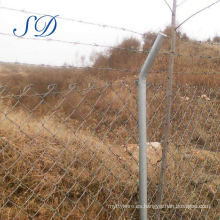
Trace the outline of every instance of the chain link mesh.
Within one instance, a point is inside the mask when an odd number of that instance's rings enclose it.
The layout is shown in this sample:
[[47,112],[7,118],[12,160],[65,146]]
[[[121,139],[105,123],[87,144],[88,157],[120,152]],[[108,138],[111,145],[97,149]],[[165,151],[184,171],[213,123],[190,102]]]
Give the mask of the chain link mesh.
[[[26,86],[21,92],[2,85],[0,93],[0,109],[1,125],[0,129],[1,191],[0,208],[1,218],[20,219],[138,219],[138,190],[137,186],[138,174],[138,149],[137,142],[138,138],[137,107],[137,81],[131,81],[121,81],[99,85],[91,83],[85,88],[74,83],[65,89],[61,90],[55,85],[48,85],[44,92],[39,93],[35,85]],[[163,195],[163,203],[178,206],[189,204],[199,207],[166,208],[160,208],[160,217],[166,219],[208,217],[216,218],[219,214],[219,138],[219,88],[213,89],[190,86],[175,86],[174,90],[169,143],[167,170]],[[147,83],[148,138],[149,142],[148,149],[148,205],[153,206],[148,209],[149,217],[155,219],[156,207],[157,187],[159,183],[159,173],[161,161],[161,144],[163,137],[163,128],[165,121],[166,95],[166,87],[162,84]]]
[[[139,197],[138,180],[139,171],[138,138],[137,79],[142,65],[156,37],[155,33],[141,33],[128,29],[67,18],[59,17],[61,19],[88,25],[118,30],[143,37],[143,49],[138,46],[140,42],[128,40],[116,47],[95,43],[49,39],[43,40],[72,46],[81,45],[90,47],[107,49],[108,56],[100,56],[92,66],[50,67],[31,66],[19,72],[19,65],[7,68],[1,70],[0,103],[0,219],[92,219],[139,219],[139,210],[138,201]],[[194,41],[176,30],[176,51],[170,52],[170,36],[166,39],[162,49],[159,53],[147,81],[147,113],[148,197],[148,219],[219,219],[220,215],[220,148],[219,144],[220,122],[219,105],[220,107],[219,70],[220,60],[219,43],[214,42]],[[160,176],[164,136],[166,126],[168,73],[169,57],[174,55],[174,62],[171,111],[169,125],[167,156],[164,178],[161,182]],[[0,7],[0,9],[29,13],[29,11]],[[1,37],[12,37],[12,34],[0,32]],[[162,200],[160,206],[157,199],[161,196]],[[37,40],[34,38],[21,38],[25,40]],[[29,86],[26,82],[34,82]],[[162,183],[163,189],[159,190]]]

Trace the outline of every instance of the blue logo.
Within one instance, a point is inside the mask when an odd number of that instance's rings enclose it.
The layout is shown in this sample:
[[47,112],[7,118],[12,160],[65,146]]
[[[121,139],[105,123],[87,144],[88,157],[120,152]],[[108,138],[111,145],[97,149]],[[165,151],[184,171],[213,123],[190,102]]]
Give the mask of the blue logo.
[[[13,30],[13,34],[18,37],[22,37],[26,35],[28,31],[29,25],[31,19],[33,20],[34,18],[35,23],[34,27],[36,31],[40,33],[41,34],[36,34],[33,36],[38,37],[45,37],[49,36],[53,34],[57,27],[57,24],[56,17],[60,15],[53,16],[49,15],[45,15],[38,18],[35,16],[33,15],[29,17],[28,18],[26,22],[26,27],[25,31],[22,35],[18,35],[14,32],[17,32],[17,30],[15,27]],[[44,22],[44,24],[43,28],[39,28],[40,23]],[[52,26],[53,27],[49,29],[50,26]]]

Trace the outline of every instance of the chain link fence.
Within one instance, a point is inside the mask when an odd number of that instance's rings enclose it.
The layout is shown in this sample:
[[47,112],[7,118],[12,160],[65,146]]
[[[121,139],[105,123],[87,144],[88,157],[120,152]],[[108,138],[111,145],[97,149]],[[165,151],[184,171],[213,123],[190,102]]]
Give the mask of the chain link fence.
[[[66,90],[61,90],[54,85],[48,85],[44,92],[39,93],[38,88],[33,85],[27,86],[20,92],[2,85],[0,106],[1,126],[0,131],[1,147],[0,151],[1,181],[0,185],[1,191],[0,207],[1,219],[138,219],[138,149],[137,96],[137,84],[135,80],[99,84],[91,83],[85,88],[76,84],[71,84]],[[148,139],[148,214],[150,219],[156,218],[156,210],[160,207],[160,216],[165,219],[188,218],[208,218],[216,219],[219,215],[219,163],[220,159],[219,146],[219,106],[220,96],[218,88],[214,89],[183,85],[174,87],[171,119],[167,168],[164,183],[163,202],[161,207],[157,206],[157,198],[162,151],[161,145],[165,120],[166,100],[166,86],[162,84],[147,83]]]
[[[97,54],[91,66],[54,67],[24,66],[15,63],[13,67],[7,64],[0,71],[0,219],[64,219],[68,220],[95,219],[140,219],[139,163],[138,104],[138,75],[156,37],[155,33],[140,33],[129,29],[68,18],[59,17],[59,19],[102,28],[107,28],[128,33],[142,38],[141,40],[131,37],[115,47],[96,43],[53,39],[19,38],[24,40],[47,41],[75,46],[80,45],[88,47],[107,49],[106,53]],[[219,133],[220,118],[219,109],[220,99],[219,74],[220,56],[219,43],[208,41],[199,42],[191,39],[177,30],[174,9],[183,3],[176,5],[175,0],[173,10],[167,1],[164,1],[173,14],[172,27],[167,27],[164,32],[168,35],[147,79],[147,180],[147,219],[220,219],[220,213],[220,144]],[[33,12],[5,7],[0,7],[3,10],[29,14]],[[0,37],[11,38],[15,35],[0,32]],[[186,23],[187,19],[179,25]]]

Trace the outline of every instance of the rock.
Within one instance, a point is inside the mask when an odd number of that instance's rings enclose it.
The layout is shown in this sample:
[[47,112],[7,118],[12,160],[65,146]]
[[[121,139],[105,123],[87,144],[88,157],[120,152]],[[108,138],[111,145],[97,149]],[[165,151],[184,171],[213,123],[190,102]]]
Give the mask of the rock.
[[[159,173],[160,164],[162,157],[162,148],[161,143],[157,142],[147,142],[147,157],[148,173],[148,177],[153,177],[158,175]],[[137,144],[127,144],[124,151],[126,152],[133,158],[137,161],[139,161],[139,148]],[[132,166],[133,170],[133,171],[138,172],[138,166]],[[122,160],[126,160],[126,157],[122,157]]]
[[189,97],[180,97],[181,100],[185,101],[189,101]]
[[210,101],[210,98],[206,97],[208,96],[204,94],[200,96],[202,97],[201,98],[205,99],[206,101]]

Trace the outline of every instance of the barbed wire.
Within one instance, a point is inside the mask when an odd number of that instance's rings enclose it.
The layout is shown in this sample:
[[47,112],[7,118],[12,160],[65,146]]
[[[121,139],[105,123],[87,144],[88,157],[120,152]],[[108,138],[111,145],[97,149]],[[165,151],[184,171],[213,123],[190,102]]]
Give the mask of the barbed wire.
[[[121,27],[117,27],[117,26],[103,24],[91,22],[81,20],[59,16],[57,19],[61,19],[63,20],[70,21],[87,25],[91,25],[96,26],[103,28],[108,28],[118,30],[125,32],[132,33],[143,37],[144,35],[144,34],[133,30]],[[29,14],[44,15],[46,14],[30,11],[24,10],[12,8],[6,7],[5,6],[1,6],[0,9],[6,10],[19,12]]]
[[[136,81],[140,72],[138,70],[134,71],[128,69],[124,69],[105,67],[86,66],[75,66],[73,65],[65,67],[66,66],[57,66],[45,65],[40,66],[40,67],[45,68],[55,68],[57,69],[70,68],[78,70],[82,70],[89,71],[93,70],[108,71],[125,72],[134,74],[135,78],[133,79]],[[189,71],[175,71],[174,74],[181,74],[185,75],[188,74],[197,75],[202,74],[206,75],[209,74],[213,75],[220,74],[220,72],[214,71],[209,72],[207,71],[199,72],[193,71],[187,72]],[[148,73],[155,74],[164,74],[168,73],[168,70],[152,70]],[[37,64],[33,64],[19,63],[21,65],[27,65],[39,67]],[[5,62],[1,61],[0,64],[8,64],[8,62]],[[123,79],[122,81],[124,81]]]
[[[103,205],[112,197],[119,205],[122,198],[127,200],[134,197],[136,203],[136,179],[134,186],[129,184],[136,175],[136,171],[130,168],[132,159],[138,163],[135,157],[136,153],[127,149],[130,156],[123,158],[124,151],[117,153],[112,150],[115,145],[119,148],[121,136],[124,147],[132,141],[137,144],[137,139],[135,133],[137,129],[135,109],[132,97],[136,98],[134,91],[138,87],[124,84],[120,87],[113,87],[108,84],[95,88],[89,84],[89,88],[85,89],[86,93],[81,93],[82,90],[76,90],[76,84],[69,85],[69,90],[57,93],[55,89],[55,84],[48,85],[46,93],[39,94],[32,85],[26,86],[20,96],[0,84],[0,95],[9,94],[17,103],[10,102],[6,112],[3,104],[2,107],[3,120],[10,122],[15,128],[8,138],[6,129],[3,134],[7,137],[2,145],[3,161],[2,166],[4,179],[10,175],[14,178],[11,182],[13,186],[7,190],[0,209],[6,210],[10,207],[13,211],[15,206],[17,210],[12,218],[19,218],[21,212],[30,218],[41,215],[40,210],[45,206],[52,210],[50,218],[57,216],[63,219],[74,218],[72,214],[75,210],[79,210],[78,217],[92,219],[88,211],[96,200],[100,207],[95,219],[107,208]],[[171,181],[162,180],[167,186],[166,190],[161,191],[163,198],[168,193],[172,195],[163,202],[176,200],[180,197],[184,203],[203,193],[202,189],[192,188],[193,196],[186,197],[187,193],[185,189],[195,182],[193,178],[197,171],[202,177],[202,182],[198,182],[204,187],[208,176],[213,174],[212,169],[218,170],[218,163],[207,156],[201,159],[189,149],[190,157],[186,157],[189,145],[197,149],[199,140],[194,143],[194,134],[198,131],[199,137],[203,137],[205,143],[202,148],[209,147],[208,142],[216,143],[218,136],[202,136],[207,131],[205,127],[201,129],[203,125],[210,127],[208,134],[212,131],[217,134],[219,129],[217,115],[218,109],[217,104],[218,94],[211,89],[207,91],[200,87],[203,91],[197,91],[197,87],[185,88],[175,85],[176,89],[171,103],[173,109],[169,121],[172,130],[168,136],[171,149],[170,160],[167,170],[171,175]],[[148,140],[153,140],[152,136],[160,140],[160,130],[167,116],[163,113],[167,95],[164,83],[164,89],[154,88],[152,94],[148,93],[148,105],[150,110],[148,127],[152,134]],[[85,70],[116,71],[139,74],[139,71],[134,71],[127,69],[93,66],[69,66],[72,68]],[[67,41],[52,39],[26,38],[19,39],[51,41],[70,44],[131,50],[126,48],[112,47],[102,45]],[[34,112],[41,106],[48,110],[48,118],[37,118],[39,122],[34,130],[29,129],[34,125],[31,120]],[[39,165],[39,175],[33,186],[32,182],[25,182],[26,178],[32,178],[31,173],[37,166],[38,162],[45,158],[50,161],[43,166]],[[196,62],[188,68],[191,72],[185,71],[172,71],[172,74],[198,74],[199,78],[203,74],[212,74],[208,71],[192,72],[194,66],[200,64]],[[39,159],[29,160],[25,159],[26,154],[25,150],[33,145],[40,146],[34,153]],[[159,218],[187,218],[184,214],[187,210],[178,213],[174,212],[169,215],[165,212],[159,214]],[[163,54],[195,58],[220,59],[220,57],[178,54],[171,51]],[[215,185],[211,186],[203,198],[207,199],[210,193],[212,198],[208,200],[211,207],[217,191],[212,189]],[[16,114],[14,119],[11,114],[18,105],[25,113],[24,119]],[[16,174],[12,172],[14,168],[22,166],[28,166],[28,172]],[[28,106],[28,99],[20,99],[28,96],[37,96],[36,105]],[[24,135],[23,139],[26,144],[20,148],[14,144],[20,134]],[[46,192],[40,189],[43,181],[47,181],[52,191]],[[61,95],[55,99],[56,103],[50,102],[46,97],[55,93]],[[37,206],[27,211],[25,207],[32,206],[32,195],[36,197]],[[14,197],[19,199],[19,192],[27,195],[22,203],[17,202]],[[102,89],[92,99],[88,96],[93,89]],[[63,105],[63,111],[67,103],[68,109],[63,117],[58,110]],[[150,204],[154,203],[156,192],[152,196],[150,187],[149,193]],[[79,124],[74,125],[71,115],[77,114]],[[78,139],[74,139],[84,128],[89,130]],[[187,148],[185,153],[179,146],[174,144],[183,142],[187,142],[181,148]],[[85,198],[89,198],[89,205],[85,207],[81,205]],[[96,178],[98,185],[90,192],[89,187],[93,184]],[[168,73],[169,70],[149,71],[158,74]],[[68,128],[63,131],[67,133],[68,141],[60,132],[64,128]],[[65,200],[73,205],[69,211],[66,207]],[[108,191],[100,201],[98,195],[102,195],[102,190]],[[188,170],[183,160],[187,161],[193,170]],[[216,206],[212,215],[213,220],[218,213]],[[108,212],[109,219],[115,217],[112,212]],[[53,203],[48,202],[54,197],[58,200]],[[56,177],[57,172],[53,170],[55,166],[59,169],[59,173]],[[29,192],[20,190],[20,186],[25,187]],[[137,79],[138,75],[130,77],[131,81]],[[38,141],[38,135],[42,133],[43,139]],[[62,205],[66,210],[67,214],[62,214]],[[56,147],[57,151],[50,150],[50,146]],[[94,120],[97,116],[97,121],[90,123],[90,118]],[[70,154],[71,160],[69,161],[65,154]],[[83,176],[87,174],[87,169],[89,174],[85,181]],[[126,181],[120,181],[125,173]],[[114,139],[109,141],[108,136],[112,135]],[[74,96],[69,97],[70,92],[75,92]],[[156,189],[160,181],[153,184]],[[55,121],[54,126],[49,127],[50,123]],[[132,192],[135,187],[135,195],[126,192]],[[92,161],[99,165],[94,168]],[[126,130],[125,135],[118,130]],[[59,190],[60,194],[54,194],[55,190]],[[209,99],[203,102],[204,95]],[[100,176],[101,171],[105,173],[104,177]],[[79,192],[76,198],[71,195]],[[195,205],[202,200],[196,199]],[[6,36],[13,36],[13,34],[2,34]],[[99,108],[98,102],[105,108]],[[153,177],[157,176],[157,172],[153,172]],[[109,180],[110,176],[114,177],[113,181]],[[64,182],[68,187],[62,188]],[[104,130],[99,132],[103,124]],[[88,141],[91,136],[95,140]],[[72,167],[77,172],[71,172]],[[38,169],[33,173],[38,175]],[[120,193],[114,190],[120,188]],[[220,72],[211,72],[215,74],[220,74]],[[85,158],[80,156],[89,154]],[[161,165],[157,161],[156,167]],[[190,214],[192,218],[197,214]],[[72,126],[68,125],[69,119]],[[62,164],[65,159],[67,164]],[[111,181],[111,185],[105,184]],[[130,219],[134,216],[129,214]],[[6,161],[9,154],[10,159]],[[106,147],[107,151],[102,152]],[[57,119],[53,121],[53,116]],[[176,155],[178,151],[181,155]],[[88,197],[83,196],[88,193]],[[10,206],[6,205],[10,201]],[[123,213],[119,213],[122,218]],[[78,101],[77,96],[81,97]],[[202,176],[204,171],[205,178]],[[110,162],[106,163],[108,158]],[[184,124],[184,128],[180,127]],[[17,158],[14,154],[18,154]],[[81,190],[77,190],[78,186]]]
[[[17,39],[35,40],[42,41],[46,41],[69,44],[87,46],[98,47],[110,49],[124,50],[129,51],[135,53],[147,53],[147,54],[151,51],[147,50],[138,50],[127,48],[110,46],[106,45],[103,45],[95,43],[86,43],[75,41],[68,41],[56,39],[46,38],[42,39],[38,38],[25,37],[27,38],[21,37]],[[88,67],[90,66],[83,67],[75,66],[71,66],[72,68],[81,69],[87,69],[85,68],[100,70],[120,71],[125,72],[127,72],[138,73],[136,72],[125,69],[125,70],[115,68],[97,67]],[[210,56],[191,55],[193,54],[186,55],[188,54],[175,53],[175,56],[180,57],[191,57],[213,59],[220,59],[220,57]],[[216,45],[220,45],[220,43],[207,42],[201,41],[194,41],[183,39],[177,36],[178,40],[181,40],[182,42],[189,43],[205,44]],[[4,9],[17,11],[27,13],[34,13],[29,11],[21,10],[10,8],[4,7],[0,7],[0,9]],[[0,31],[0,35],[12,37],[14,37],[14,34],[2,33]],[[169,55],[171,53],[168,51],[163,51],[159,53],[165,55]],[[41,13],[35,13],[35,14],[43,15]],[[212,72],[215,74],[218,72]],[[62,17],[59,18],[63,19]]]
[[[149,53],[149,51],[137,50],[126,48],[120,47],[116,47],[104,45],[99,44],[95,43],[86,43],[75,41],[69,41],[56,39],[48,38],[37,38],[25,37],[20,37],[16,39],[20,39],[32,40],[43,41],[51,41],[61,43],[71,44],[75,45],[90,46],[95,47],[99,47],[111,49],[126,50],[135,53]],[[13,34],[5,33],[0,32],[0,36],[1,35],[12,37],[16,37]]]
[[[108,67],[103,67],[87,66],[75,66],[71,65],[70,67],[74,69],[81,70],[86,70],[88,71],[93,70],[108,71],[126,72],[128,72],[134,74],[139,74],[139,72],[138,71],[134,71],[127,69],[112,68]],[[54,66],[46,65],[44,66],[54,68]],[[60,67],[56,67],[59,68],[66,68],[62,66]],[[22,64],[26,65],[25,63],[20,63],[18,64]],[[8,63],[6,62],[0,62],[3,63]],[[29,65],[31,64],[26,64]],[[43,65],[42,67],[44,67]]]
[[[212,46],[220,46],[220,41],[219,43],[217,42],[212,42],[211,40],[209,41],[205,40],[207,41],[202,40],[204,41],[200,40],[196,40],[188,37],[186,38],[182,36],[181,37],[181,33],[180,36],[176,30],[177,35],[176,33],[176,40],[178,40],[184,43],[195,44],[204,44],[202,45],[206,44]],[[166,34],[168,39],[171,39],[171,35],[170,37],[169,34]]]
[[[47,38],[38,38],[24,37],[26,38],[22,37],[17,38],[20,39],[32,40],[43,41],[51,41],[61,43],[71,44],[78,45],[86,46],[99,47],[111,49],[125,50],[128,51],[135,53],[149,53],[149,51],[138,50],[127,48],[120,47],[116,47],[104,45],[99,44],[95,43],[86,43],[75,41],[68,41],[55,39]],[[2,33],[1,31],[0,35],[8,36],[11,37],[15,37],[14,35],[6,33]]]
[[[204,74],[204,75],[211,74],[215,74],[213,75],[217,74],[220,74],[220,72],[213,72],[215,71],[210,72],[206,71],[202,72],[198,72],[190,71],[192,72],[181,71],[172,72],[175,74],[192,74],[193,76],[193,74],[197,75],[201,74],[199,75]],[[166,72],[168,72],[167,70]]]
[[[34,38],[26,37],[27,38],[20,37],[18,39],[44,41],[54,42],[61,43],[77,45],[88,46],[106,48],[110,49],[125,50],[134,53],[142,53],[147,54],[151,51],[147,50],[136,50],[127,48],[110,46],[97,44],[95,43],[86,43],[74,41],[69,41],[54,39],[48,38],[42,39],[38,38]],[[186,55],[188,54],[175,53],[174,55],[178,57],[194,57],[199,58],[216,59],[220,59],[220,56],[213,56],[191,55],[193,54]],[[168,51],[162,51],[158,53],[162,55],[168,55],[171,53]],[[12,37],[14,37],[14,35],[6,33],[1,33],[0,31],[0,35]],[[196,43],[203,44],[207,42],[205,42],[198,42]],[[193,42],[189,41],[189,43],[194,43],[194,40]]]
[[220,43],[215,42],[201,41],[197,40],[185,39],[182,38],[177,35],[177,40],[179,40],[185,43],[189,43],[202,44],[207,44],[213,46],[220,46]]
[[[75,41],[69,41],[56,39],[48,38],[37,38],[25,37],[20,37],[17,39],[30,40],[42,41],[53,42],[62,43],[76,45],[88,46],[95,47],[99,47],[108,49],[112,49],[123,50],[128,51],[134,53],[142,53],[147,54],[151,51],[149,50],[137,50],[128,48],[118,47],[111,46],[98,44],[96,43],[87,43]],[[5,33],[0,32],[0,35],[4,36],[15,37],[13,34]],[[168,51],[162,51],[158,54],[168,55],[171,53]]]
[[208,56],[200,55],[195,55],[191,54],[187,55],[188,54],[183,54],[175,53],[174,55],[177,57],[186,57],[197,58],[212,59],[216,59],[216,60],[220,59],[220,56],[216,56],[215,58],[215,56],[211,56],[207,55]]

